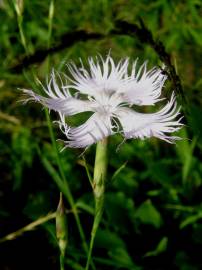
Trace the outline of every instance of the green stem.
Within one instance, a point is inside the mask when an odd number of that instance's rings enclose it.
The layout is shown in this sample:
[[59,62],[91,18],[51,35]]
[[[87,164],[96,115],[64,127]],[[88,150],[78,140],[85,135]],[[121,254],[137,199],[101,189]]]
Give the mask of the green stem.
[[27,44],[24,33],[22,26],[23,19],[22,14],[21,16],[17,16],[18,25],[21,41],[23,46],[26,53],[26,56],[29,57],[29,52]]
[[106,181],[107,165],[107,139],[105,139],[97,143],[95,162],[94,170],[93,189],[95,204],[95,212],[93,225],[91,233],[91,237],[90,244],[87,261],[86,265],[85,270],[88,270],[91,260],[92,252],[94,244],[94,242],[97,230],[101,221],[104,208],[105,186]]
[[18,4],[16,0],[14,0],[12,1],[16,12],[17,18],[18,27],[20,35],[21,42],[24,49],[27,57],[29,57],[29,52],[26,40],[23,29],[22,25],[23,21],[23,7],[20,7],[19,2]]
[[64,266],[65,264],[65,255],[61,253],[60,256],[60,270],[65,270]]
[[63,190],[62,190],[70,205],[74,215],[79,232],[82,241],[82,245],[86,253],[87,252],[88,254],[88,247],[86,243],[85,235],[81,224],[80,219],[77,212],[77,208],[74,201],[73,197],[70,190],[68,182],[67,182],[64,174],[64,170],[60,159],[59,153],[54,134],[52,125],[49,114],[47,109],[45,110],[46,118],[47,122],[52,144],[56,155],[56,160],[62,180],[61,186],[63,186]]
[[[53,20],[55,9],[54,0],[50,0],[49,10],[48,23],[48,34],[47,45],[47,49],[49,49],[51,44],[52,31],[53,25]],[[50,56],[48,53],[47,60],[47,70],[49,74],[50,68]]]
[[49,10],[48,25],[48,39],[47,46],[49,50],[50,47],[52,33],[53,19],[55,6],[54,5],[54,0],[52,0],[50,1]]

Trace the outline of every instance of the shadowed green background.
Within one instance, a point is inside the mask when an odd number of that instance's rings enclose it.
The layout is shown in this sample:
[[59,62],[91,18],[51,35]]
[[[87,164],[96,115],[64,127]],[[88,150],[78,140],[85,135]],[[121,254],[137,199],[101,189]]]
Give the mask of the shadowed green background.
[[[115,22],[119,20],[126,21],[141,27],[140,19],[144,22],[145,27],[151,32],[156,43],[160,40],[165,48],[180,79],[187,102],[185,104],[178,93],[178,102],[182,104],[183,121],[186,125],[178,134],[185,139],[172,146],[157,139],[145,140],[129,140],[116,152],[117,146],[123,141],[120,136],[111,137],[109,147],[109,167],[108,178],[110,182],[107,191],[104,216],[96,238],[93,256],[97,270],[119,269],[140,270],[162,270],[166,269],[193,270],[202,270],[201,252],[202,248],[202,168],[201,159],[202,139],[201,110],[202,98],[202,38],[201,1],[194,0],[180,1],[168,1],[164,0],[154,1],[93,0],[19,1],[0,1],[0,166],[0,238],[23,227],[28,224],[56,210],[59,199],[59,192],[57,178],[61,173],[58,167],[57,154],[51,141],[45,112],[40,105],[31,102],[24,106],[19,101],[22,97],[19,88],[40,90],[37,78],[44,84],[52,68],[63,72],[67,71],[66,63],[71,60],[78,64],[80,57],[86,63],[87,58],[98,54],[107,55],[110,49],[113,58],[117,61],[122,57],[130,56],[133,61],[138,57],[140,64],[147,59],[149,68],[163,64],[160,60],[161,54],[156,53],[145,37],[140,38],[135,32],[133,38],[125,33],[115,35]],[[53,219],[12,240],[0,243],[0,270],[24,269],[59,269],[59,254],[55,232],[55,221]],[[89,242],[93,216],[93,196],[81,154],[83,150],[67,149],[59,154],[61,166],[77,206],[87,243]],[[68,223],[68,244],[66,260],[67,269],[83,269],[86,259],[86,255],[82,248],[77,226],[69,204],[65,198]],[[84,153],[91,173],[93,168],[95,147],[93,146]],[[168,79],[164,91],[164,96],[169,97],[174,89],[173,81]],[[65,139],[56,125],[53,125],[55,138]],[[153,112],[156,108],[144,107],[137,110],[147,112]],[[51,111],[51,120],[57,120],[57,115]],[[58,140],[57,145],[59,150],[64,146]],[[83,121],[86,117],[80,116],[79,121]],[[77,123],[78,119],[74,118],[72,123]],[[163,102],[156,107],[162,107]]]

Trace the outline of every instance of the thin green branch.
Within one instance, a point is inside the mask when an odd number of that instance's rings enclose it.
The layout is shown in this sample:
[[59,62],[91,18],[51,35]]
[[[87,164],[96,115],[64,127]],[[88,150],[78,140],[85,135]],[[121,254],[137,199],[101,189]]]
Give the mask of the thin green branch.
[[89,167],[84,156],[81,158],[84,160],[80,160],[79,163],[81,165],[85,167],[86,173],[91,186],[93,189],[93,181],[92,177],[90,173]]
[[54,13],[55,9],[54,0],[52,0],[50,1],[49,10],[48,25],[48,43],[47,46],[49,50],[51,42],[52,31],[53,21]]
[[10,240],[14,240],[16,238],[20,236],[26,232],[34,230],[37,226],[42,225],[44,223],[49,221],[50,220],[55,218],[56,216],[56,212],[52,213],[51,213],[34,221],[22,228],[12,233],[11,233],[0,239],[0,243]]
[[22,2],[15,0],[13,0],[13,4],[16,12],[17,18],[18,27],[20,35],[21,42],[26,54],[26,57],[29,57],[29,51],[26,40],[24,33],[22,24],[23,22],[23,2],[21,1]]

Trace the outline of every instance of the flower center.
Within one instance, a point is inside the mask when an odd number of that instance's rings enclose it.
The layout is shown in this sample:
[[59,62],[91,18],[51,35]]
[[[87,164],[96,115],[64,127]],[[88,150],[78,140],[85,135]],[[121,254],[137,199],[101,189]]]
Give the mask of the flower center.
[[121,95],[119,94],[117,95],[116,93],[112,94],[111,95],[111,91],[110,93],[106,93],[98,96],[96,96],[95,103],[95,110],[100,113],[103,114],[108,115],[112,115],[116,110],[118,106],[120,106],[121,103],[123,103],[123,100]]
[[115,108],[110,104],[106,104],[108,105],[104,105],[100,106],[97,108],[100,113],[105,114],[112,114],[113,113]]

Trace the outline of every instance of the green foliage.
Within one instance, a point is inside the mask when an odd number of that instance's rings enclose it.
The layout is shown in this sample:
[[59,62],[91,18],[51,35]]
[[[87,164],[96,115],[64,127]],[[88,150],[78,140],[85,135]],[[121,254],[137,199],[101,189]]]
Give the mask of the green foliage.
[[[67,149],[62,152],[63,143],[57,141],[54,146],[53,141],[64,138],[56,125],[51,126],[49,118],[40,105],[30,104],[25,106],[18,102],[21,98],[21,93],[17,88],[38,89],[37,77],[44,84],[51,67],[66,73],[66,63],[71,60],[78,62],[80,57],[84,60],[99,53],[106,55],[110,49],[114,59],[128,56],[134,59],[139,56],[139,63],[148,58],[150,67],[161,64],[159,57],[149,45],[141,42],[135,34],[133,38],[126,35],[115,35],[109,32],[115,29],[115,20],[120,19],[139,25],[140,17],[151,32],[155,40],[161,40],[169,54],[183,85],[187,103],[182,105],[185,126],[178,135],[184,138],[175,145],[170,145],[155,139],[147,140],[128,140],[123,145],[120,136],[110,137],[109,150],[109,168],[107,177],[110,183],[107,187],[105,209],[101,225],[95,240],[95,250],[94,255],[95,269],[115,269],[147,270],[166,269],[195,270],[202,269],[200,254],[202,248],[201,201],[202,179],[202,166],[201,161],[202,139],[201,111],[202,100],[201,89],[202,39],[201,0],[176,1],[160,0],[151,1],[93,0],[80,1],[53,0],[11,1],[0,1],[0,72],[1,76],[0,81],[0,173],[0,233],[2,237],[56,210],[60,191],[63,192],[68,215],[68,246],[65,263],[68,269],[83,269],[86,259],[86,249],[89,241],[94,211],[91,185],[94,162],[94,146],[85,152],[85,160],[80,157],[81,151],[73,149]],[[14,244],[9,242],[0,244],[0,269],[50,269],[59,269],[59,253],[54,220],[49,221],[18,238]],[[64,35],[69,32],[74,33],[79,30],[102,34],[104,38],[74,42],[70,46],[62,47],[63,43],[67,44]],[[26,56],[41,53],[39,58],[35,57],[32,65],[16,68]],[[169,97],[174,87],[169,79],[165,91]],[[58,49],[47,55],[47,48],[60,45]],[[51,112],[50,119],[57,120],[57,115]],[[73,119],[72,123],[76,125],[78,120]],[[38,248],[33,248],[36,240]],[[82,115],[79,122],[84,120]]]
[[155,250],[150,251],[145,254],[146,257],[151,256],[156,256],[160,254],[161,253],[166,251],[168,242],[168,238],[167,237],[163,237],[158,244]]
[[12,150],[12,159],[14,179],[13,188],[14,190],[19,189],[20,189],[22,184],[23,178],[23,172],[27,166],[27,169],[31,167],[33,159],[33,154],[35,145],[33,141],[32,142],[31,132],[28,128],[24,127],[22,127],[18,129],[12,134],[12,144],[11,142]]
[[146,200],[148,201],[143,202],[139,207],[136,212],[136,218],[140,220],[141,223],[145,224],[149,224],[153,226],[158,229],[161,227],[162,223],[162,219],[160,214],[157,210],[152,204],[150,200]]

